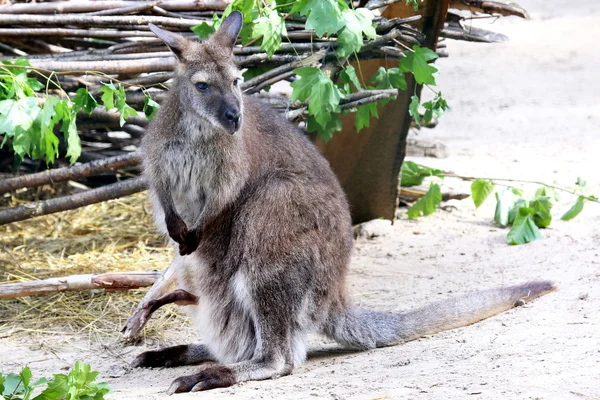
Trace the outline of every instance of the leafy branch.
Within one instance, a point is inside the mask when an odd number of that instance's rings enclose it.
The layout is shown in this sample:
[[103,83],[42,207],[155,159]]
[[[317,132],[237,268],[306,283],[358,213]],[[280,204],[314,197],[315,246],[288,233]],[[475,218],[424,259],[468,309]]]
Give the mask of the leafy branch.
[[[494,221],[503,227],[510,227],[506,240],[509,245],[523,244],[542,238],[539,228],[546,228],[551,224],[553,217],[551,211],[555,203],[559,199],[558,192],[564,192],[578,197],[572,207],[560,217],[565,221],[573,219],[583,210],[585,201],[600,203],[599,199],[595,196],[586,194],[586,182],[578,177],[573,190],[559,186],[536,181],[502,178],[491,178],[475,177],[444,173],[443,171],[422,166],[407,160],[402,167],[401,186],[416,186],[422,184],[426,177],[452,177],[472,181],[470,194],[477,209],[495,192],[496,206],[494,216]],[[416,203],[408,211],[408,217],[413,218],[433,213],[439,206],[441,202],[440,186],[432,182],[429,191]],[[526,198],[523,191],[515,187],[497,182],[510,182],[540,185],[532,198]],[[496,186],[506,187],[501,191],[495,191]]]
[[[52,80],[53,76],[61,73],[41,68],[33,68],[27,60],[20,58],[13,61],[3,60],[0,69],[0,135],[4,135],[0,148],[8,144],[20,161],[27,155],[35,159],[45,158],[47,164],[53,163],[59,152],[60,141],[54,130],[60,125],[67,147],[66,155],[73,164],[81,155],[81,143],[77,129],[77,116],[79,112],[91,114],[100,104],[87,88],[79,88],[71,98],[58,82]],[[109,80],[99,89],[102,93],[101,102],[107,111],[114,110],[119,114],[121,127],[129,116],[137,116],[137,111],[127,104],[124,84],[114,85],[118,80],[101,73],[89,73]],[[145,89],[144,113],[151,119],[155,114],[158,106]],[[28,77],[32,71],[48,82],[44,85],[34,78]],[[50,83],[58,90],[58,96],[51,94]]]
[[[5,400],[78,400],[88,399],[103,400],[105,395],[112,392],[107,383],[95,381],[100,372],[92,371],[90,365],[77,361],[68,375],[64,374],[54,374],[52,379],[42,378],[32,383],[32,373],[28,366],[24,367],[19,374],[10,373],[5,376],[0,372],[0,399]],[[34,389],[43,385],[48,385],[39,395],[33,397]]]
[[[363,90],[390,89],[407,90],[405,74],[412,74],[418,84],[435,85],[436,66],[429,64],[439,56],[432,50],[415,45],[406,51],[396,67],[379,69],[368,81],[376,86],[364,84],[361,72],[361,80],[347,60],[353,55],[358,61],[362,53],[372,51],[375,43],[383,44],[393,40],[399,43],[395,37],[378,36],[374,22],[375,16],[369,8],[354,8],[343,0],[299,0],[284,2],[264,2],[252,0],[235,0],[225,10],[222,17],[213,16],[212,25],[205,22],[191,29],[201,39],[205,39],[216,30],[226,16],[234,10],[242,12],[245,25],[239,37],[245,47],[260,41],[260,48],[270,57],[283,48],[282,38],[292,36],[286,27],[286,20],[291,17],[305,19],[304,28],[314,32],[316,40],[330,40],[328,51],[334,52],[334,61],[327,54],[323,58],[323,69],[312,66],[305,66],[292,71],[300,78],[292,83],[293,92],[290,101],[308,101],[307,130],[315,132],[326,141],[330,140],[334,133],[342,128],[340,114],[356,113],[356,126],[357,132],[370,125],[370,119],[378,116],[376,103],[370,102],[353,107],[341,107],[342,102],[350,95]],[[440,92],[434,100],[423,104],[425,121],[429,123],[433,118],[441,116],[448,107]],[[412,98],[410,113],[420,125],[419,111],[420,99],[415,94]],[[265,70],[249,71],[244,76],[249,79]],[[391,98],[385,98],[380,101],[384,105]],[[286,71],[285,78],[291,77]]]

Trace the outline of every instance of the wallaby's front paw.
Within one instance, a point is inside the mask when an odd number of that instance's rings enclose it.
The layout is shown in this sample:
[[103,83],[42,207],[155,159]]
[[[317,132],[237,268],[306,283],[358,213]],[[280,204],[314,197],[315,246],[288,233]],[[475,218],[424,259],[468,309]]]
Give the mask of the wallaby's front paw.
[[166,223],[168,232],[170,237],[181,246],[181,244],[185,242],[185,239],[189,232],[187,226],[183,220],[177,215],[166,219]]
[[200,236],[199,231],[193,230],[188,231],[182,242],[179,243],[180,256],[187,255],[193,253],[197,248],[199,244],[200,240]]
[[166,393],[170,395],[176,393],[207,390],[232,386],[236,383],[235,377],[233,373],[229,368],[220,366],[208,368],[196,374],[187,376],[183,376],[173,381]]

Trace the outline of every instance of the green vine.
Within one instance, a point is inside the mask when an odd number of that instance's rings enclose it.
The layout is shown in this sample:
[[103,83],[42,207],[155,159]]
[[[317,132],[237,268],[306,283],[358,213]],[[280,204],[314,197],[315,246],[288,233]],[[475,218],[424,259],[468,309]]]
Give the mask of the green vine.
[[[542,238],[540,230],[549,226],[553,220],[552,209],[559,197],[559,192],[564,192],[577,197],[575,202],[569,210],[562,215],[559,219],[566,221],[573,219],[583,210],[585,202],[600,203],[599,199],[592,195],[586,194],[586,182],[578,177],[573,189],[566,188],[537,181],[532,181],[498,178],[471,177],[452,174],[447,174],[440,170],[422,166],[410,161],[405,161],[402,167],[401,186],[409,187],[421,185],[427,177],[453,177],[471,181],[471,194],[475,207],[478,208],[495,192],[496,204],[494,215],[494,221],[502,227],[510,227],[506,240],[508,244],[514,245],[527,243]],[[428,192],[412,206],[408,209],[408,218],[415,218],[433,213],[440,206],[442,199],[441,191],[438,184],[431,182]],[[540,185],[533,197],[526,197],[523,191],[511,185],[502,182],[511,182]],[[503,187],[501,191],[496,191],[497,186]]]

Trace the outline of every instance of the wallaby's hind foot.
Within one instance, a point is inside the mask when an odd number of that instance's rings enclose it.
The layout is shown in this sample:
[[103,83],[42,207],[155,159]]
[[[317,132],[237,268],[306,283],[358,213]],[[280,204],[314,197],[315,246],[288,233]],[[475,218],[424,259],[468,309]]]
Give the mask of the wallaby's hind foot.
[[288,375],[291,373],[292,369],[291,365],[281,362],[273,361],[261,361],[251,360],[223,366],[210,367],[196,374],[180,377],[173,381],[166,393],[170,395],[176,393],[201,391],[232,386],[236,383],[253,380],[263,380]]
[[179,289],[166,294],[157,299],[147,301],[143,306],[143,311],[140,317],[141,324],[144,325],[155,311],[166,304],[174,303],[178,305],[190,305],[197,304],[198,300],[198,297],[182,289]]
[[153,367],[173,367],[185,365],[192,365],[199,364],[206,361],[212,361],[214,360],[207,347],[199,344],[192,344],[188,345],[182,345],[164,348],[156,351],[149,351],[139,354],[131,363],[132,367],[144,367],[148,368]]

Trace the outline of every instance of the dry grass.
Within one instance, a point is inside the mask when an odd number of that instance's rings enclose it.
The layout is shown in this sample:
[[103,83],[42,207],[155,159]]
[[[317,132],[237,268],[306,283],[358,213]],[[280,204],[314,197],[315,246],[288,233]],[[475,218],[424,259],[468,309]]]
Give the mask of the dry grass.
[[[163,270],[172,258],[172,251],[163,237],[156,232],[150,212],[150,206],[145,192],[75,210],[37,218],[0,227],[0,282],[5,283],[76,274],[120,271]],[[106,293],[99,291],[72,293],[59,293],[47,296],[36,296],[0,301],[0,336],[13,335],[21,333],[31,334],[74,333],[105,337],[116,337],[120,328],[143,296],[144,290],[116,293]],[[173,310],[165,307],[165,311],[156,313],[145,335],[156,336],[170,325],[181,324],[182,317]],[[12,197],[9,202],[13,204],[23,201]]]

